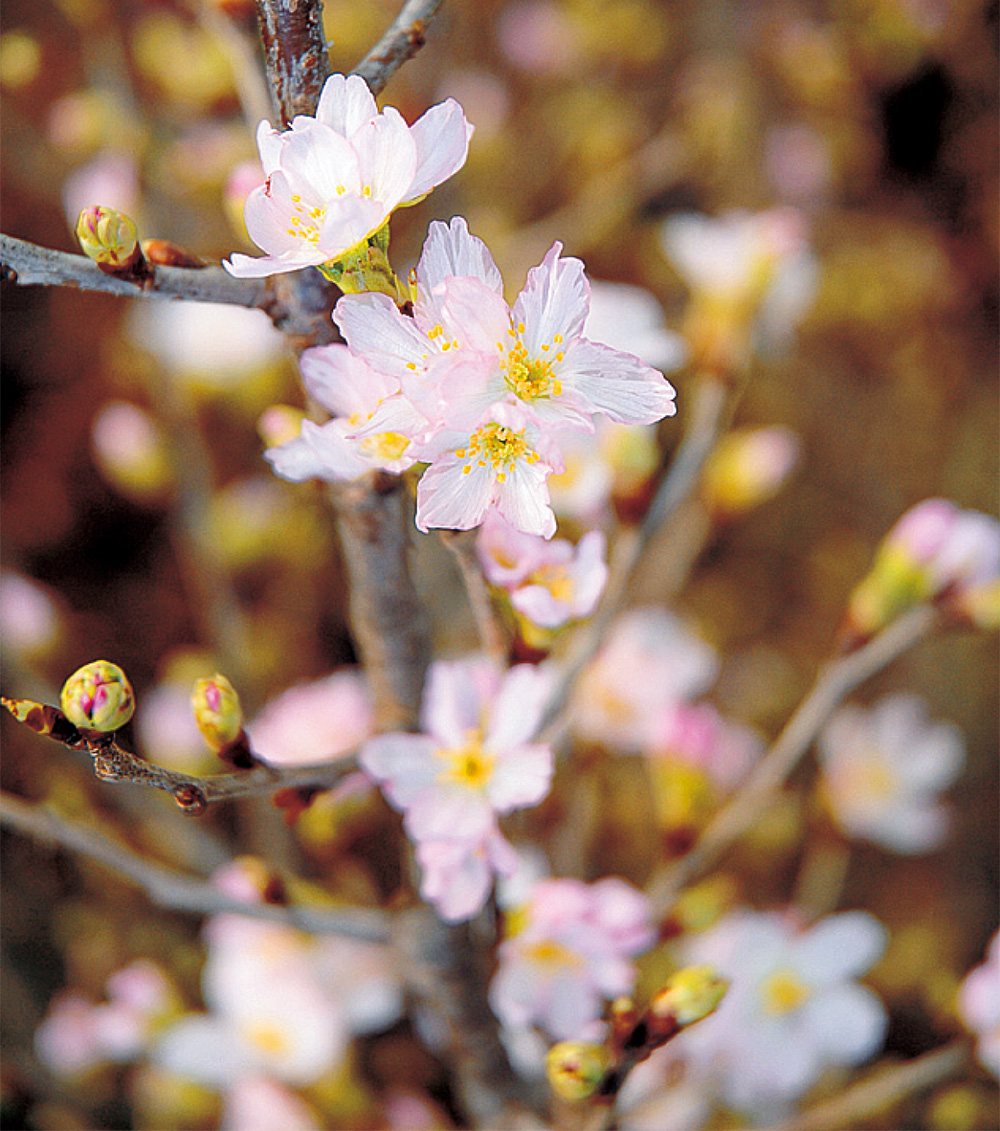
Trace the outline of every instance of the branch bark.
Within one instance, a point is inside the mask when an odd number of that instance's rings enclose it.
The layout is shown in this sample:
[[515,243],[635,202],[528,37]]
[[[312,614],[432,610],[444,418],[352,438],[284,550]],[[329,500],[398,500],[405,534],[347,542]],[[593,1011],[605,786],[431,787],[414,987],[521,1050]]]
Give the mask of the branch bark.
[[232,899],[209,883],[162,866],[139,855],[129,848],[79,823],[66,820],[53,812],[4,793],[0,795],[0,824],[41,841],[54,843],[95,860],[130,880],[146,892],[154,903],[168,909],[197,914],[234,913],[279,923],[312,933],[332,934],[385,943],[390,938],[390,921],[387,914],[376,909],[338,908],[245,903]]
[[363,77],[375,96],[382,91],[394,73],[424,45],[426,29],[444,0],[407,0],[395,21],[384,35],[352,72]]

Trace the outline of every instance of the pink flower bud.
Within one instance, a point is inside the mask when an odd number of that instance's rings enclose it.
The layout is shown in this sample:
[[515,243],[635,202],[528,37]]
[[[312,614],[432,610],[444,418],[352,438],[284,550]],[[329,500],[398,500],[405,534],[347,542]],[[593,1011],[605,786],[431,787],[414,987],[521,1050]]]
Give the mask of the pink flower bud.
[[82,249],[87,256],[105,268],[124,269],[132,266],[137,253],[141,255],[138,245],[138,233],[135,224],[128,216],[113,209],[95,205],[83,209],[77,221],[76,235]]
[[800,445],[796,435],[782,426],[734,432],[721,441],[707,464],[704,475],[703,494],[709,507],[725,514],[738,514],[757,506],[775,495],[790,474],[799,457]]
[[109,733],[119,729],[131,719],[135,706],[134,692],[126,675],[118,666],[107,661],[96,661],[83,666],[68,678],[61,691],[60,705],[67,719],[80,729]]
[[609,1066],[609,1056],[605,1047],[592,1042],[570,1040],[559,1042],[551,1047],[546,1058],[547,1078],[554,1092],[565,1100],[576,1101],[586,1099],[595,1092],[605,1075]]
[[195,683],[191,701],[197,725],[207,743],[216,751],[220,751],[237,739],[243,731],[243,714],[238,694],[228,679],[219,673],[209,679],[200,679]]

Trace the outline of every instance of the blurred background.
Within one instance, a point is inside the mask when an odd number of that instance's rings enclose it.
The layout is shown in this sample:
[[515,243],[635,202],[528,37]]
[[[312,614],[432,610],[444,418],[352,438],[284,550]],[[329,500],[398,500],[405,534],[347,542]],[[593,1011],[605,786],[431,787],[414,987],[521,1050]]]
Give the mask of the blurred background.
[[[997,4],[968,0],[700,0],[489,0],[444,4],[422,52],[393,78],[384,96],[412,122],[427,106],[453,95],[477,128],[466,168],[419,205],[393,217],[392,259],[401,276],[416,260],[430,220],[461,214],[492,249],[512,298],[555,238],[599,280],[641,285],[658,299],[668,327],[681,328],[689,289],[665,253],[659,228],[670,215],[793,207],[802,216],[817,267],[814,299],[802,318],[759,341],[735,424],[791,428],[802,445],[795,477],[776,498],[714,532],[677,604],[723,657],[713,699],[721,710],[773,737],[831,651],[848,592],[869,567],[876,544],[904,510],[932,495],[996,515],[998,278]],[[131,735],[153,762],[219,773],[186,718],[190,680],[224,665],[252,715],[279,691],[353,661],[336,541],[320,487],[279,482],[262,459],[257,420],[271,404],[304,405],[292,361],[263,314],[3,285],[2,552],[3,694],[55,702],[64,677],[90,659],[109,658],[129,672],[141,705]],[[73,251],[72,226],[85,204],[108,203],[134,216],[142,237],[166,237],[213,264],[233,250],[254,251],[241,230],[240,200],[256,177],[252,126],[261,110],[251,6],[238,0],[5,0],[0,18],[4,234]],[[909,688],[966,736],[966,767],[950,794],[952,835],[939,852],[908,858],[863,845],[854,847],[840,904],[871,909],[895,940],[874,981],[890,1006],[889,1052],[914,1056],[960,1031],[948,1001],[997,925],[997,646],[993,635],[959,632],[929,639],[860,690],[858,703]],[[98,996],[109,972],[137,955],[163,961],[195,1000],[200,962],[196,920],[162,913],[105,870],[4,834],[3,1098],[5,1127],[157,1126],[128,1108],[116,1075],[69,1094],[39,1065],[31,1040],[53,994],[67,984]],[[385,814],[328,815],[296,845],[267,804],[218,807],[200,822],[187,821],[163,796],[96,783],[86,761],[2,718],[4,788],[101,828],[174,865],[206,874],[238,847],[302,868],[336,894],[375,901],[392,889],[393,877],[369,860]],[[334,70],[353,67],[396,15],[396,3],[329,0],[324,11]],[[426,1084],[438,1070],[398,1033],[391,1051],[372,1040],[360,1076],[374,1089],[400,1071]],[[441,598],[433,556],[421,569],[442,651],[473,645],[460,592]],[[757,902],[786,898],[796,859],[793,835],[748,873]],[[996,1107],[985,1077],[970,1083],[973,1126],[995,1126]],[[683,427],[688,374],[673,374],[680,414],[660,429],[667,459]],[[907,1111],[905,1126],[945,1126],[931,1099]],[[658,601],[655,560],[644,572],[636,600]],[[628,869],[628,842],[611,853],[615,869]]]

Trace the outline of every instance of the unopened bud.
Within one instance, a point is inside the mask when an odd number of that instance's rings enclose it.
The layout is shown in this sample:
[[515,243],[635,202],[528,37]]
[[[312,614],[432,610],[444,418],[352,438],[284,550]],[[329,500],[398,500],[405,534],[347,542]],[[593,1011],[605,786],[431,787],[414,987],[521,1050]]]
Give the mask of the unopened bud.
[[650,1013],[659,1021],[673,1021],[682,1028],[702,1019],[712,1013],[718,1006],[728,990],[729,982],[708,964],[683,968],[672,976],[663,990],[656,995],[650,1005]]
[[103,269],[110,269],[116,272],[129,269],[142,254],[139,244],[136,225],[128,216],[113,209],[95,205],[84,209],[80,214],[76,227],[76,234],[82,250]]
[[563,1041],[552,1046],[547,1055],[546,1068],[549,1084],[557,1095],[568,1101],[579,1101],[592,1096],[601,1083],[609,1066],[609,1056],[603,1045],[581,1041]]
[[243,714],[238,694],[228,679],[219,673],[209,679],[198,679],[193,689],[191,702],[197,724],[206,741],[214,750],[219,751],[233,743],[243,732]]
[[798,458],[800,445],[795,434],[782,426],[733,432],[720,442],[707,463],[703,479],[703,496],[710,509],[730,515],[742,513],[766,501],[775,495],[790,474]]
[[107,733],[117,731],[130,720],[134,712],[135,700],[133,689],[125,673],[116,665],[107,661],[95,661],[82,667],[69,677],[61,690],[60,705],[67,719],[80,729]]
[[260,437],[268,447],[276,447],[300,436],[302,423],[306,415],[299,409],[283,404],[276,404],[267,408],[258,419],[257,430]]

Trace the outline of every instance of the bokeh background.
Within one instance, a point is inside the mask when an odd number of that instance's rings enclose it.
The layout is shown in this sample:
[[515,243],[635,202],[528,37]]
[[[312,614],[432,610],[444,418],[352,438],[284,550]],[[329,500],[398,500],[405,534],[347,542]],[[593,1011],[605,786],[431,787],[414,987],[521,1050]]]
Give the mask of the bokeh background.
[[[932,495],[996,515],[998,273],[997,4],[968,0],[735,1],[486,0],[445,4],[419,56],[394,77],[385,95],[411,121],[433,102],[454,95],[478,129],[465,170],[423,202],[393,218],[393,258],[398,270],[416,260],[429,220],[462,214],[491,247],[512,296],[555,238],[598,279],[641,284],[658,297],[669,325],[680,326],[688,292],[662,251],[657,228],[669,214],[791,205],[805,216],[820,272],[815,301],[795,333],[758,353],[735,423],[787,425],[802,439],[802,463],[782,495],[712,537],[678,603],[724,657],[715,699],[723,710],[774,735],[830,652],[848,592],[868,567],[876,543],[906,508]],[[229,655],[250,714],[275,692],[353,659],[335,540],[321,491],[278,482],[262,459],[256,420],[275,401],[302,405],[293,365],[264,321],[233,326],[225,308],[192,320],[162,303],[3,285],[2,565],[6,575],[34,579],[52,604],[5,623],[3,693],[54,701],[64,677],[85,661],[104,656],[126,668],[142,701],[156,690],[165,719],[178,704],[163,692]],[[231,175],[256,152],[239,100],[259,98],[243,4],[121,0],[5,0],[0,19],[4,233],[70,251],[76,211],[115,192],[144,235],[169,238],[210,262],[251,247],[239,233]],[[890,1052],[913,1056],[959,1031],[945,1004],[997,925],[997,646],[990,634],[953,633],[925,642],[862,689],[857,702],[908,687],[925,697],[932,717],[954,721],[967,737],[967,766],[950,795],[954,830],[944,850],[909,859],[861,846],[853,851],[841,904],[871,909],[893,932],[893,946],[875,978],[891,1009]],[[162,913],[106,871],[5,834],[2,1005],[5,1127],[132,1126],[117,1078],[67,1094],[37,1064],[31,1037],[54,991],[67,984],[99,995],[108,972],[139,953],[163,960],[197,998],[198,922]],[[199,827],[158,796],[96,784],[85,761],[3,718],[3,787],[110,830],[161,859],[205,873],[235,844],[301,865],[276,816],[263,803],[211,813]],[[379,823],[327,829],[305,867],[341,893],[369,895],[392,882],[362,864]],[[395,3],[329,0],[325,13],[334,69],[350,69],[395,16]],[[372,1041],[362,1075],[373,1089],[400,1071],[425,1082],[436,1075],[413,1041],[397,1034],[391,1048]],[[442,601],[435,558],[423,569],[442,649],[471,643],[460,594]],[[759,901],[786,895],[796,853],[779,845],[752,875]],[[984,1077],[969,1083],[974,1121],[996,1119],[995,1100]],[[113,401],[141,407],[148,416],[111,418],[106,440],[95,440],[95,423]],[[907,1109],[905,1126],[943,1126],[930,1098]],[[656,601],[655,562],[635,597]],[[668,454],[680,431],[673,423],[661,431]],[[675,376],[683,424],[686,374]],[[614,852],[615,868],[628,867],[627,843]],[[147,456],[122,471],[122,450]],[[162,449],[143,431],[153,421]]]

